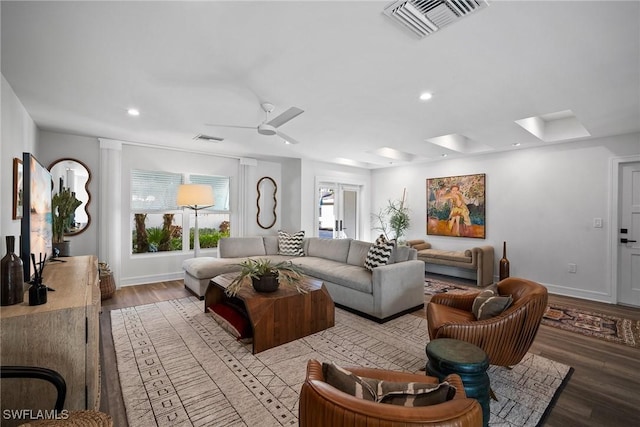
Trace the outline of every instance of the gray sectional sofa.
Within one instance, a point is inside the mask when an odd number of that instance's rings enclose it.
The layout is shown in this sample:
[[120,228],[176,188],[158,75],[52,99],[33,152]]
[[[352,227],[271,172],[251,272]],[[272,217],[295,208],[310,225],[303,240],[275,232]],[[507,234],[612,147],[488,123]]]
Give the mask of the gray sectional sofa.
[[407,246],[395,247],[388,264],[376,267],[371,272],[363,267],[369,249],[373,243],[350,239],[335,239],[305,238],[303,245],[305,255],[300,257],[278,255],[278,236],[265,236],[263,237],[245,237],[220,239],[217,258],[202,257],[185,260],[182,266],[185,272],[185,286],[201,298],[204,294],[211,278],[221,274],[240,270],[239,263],[248,258],[266,258],[276,261],[289,260],[298,266],[308,275],[323,281],[336,305],[356,312],[378,321],[385,321],[421,307],[424,302],[424,262],[417,259],[417,251]]

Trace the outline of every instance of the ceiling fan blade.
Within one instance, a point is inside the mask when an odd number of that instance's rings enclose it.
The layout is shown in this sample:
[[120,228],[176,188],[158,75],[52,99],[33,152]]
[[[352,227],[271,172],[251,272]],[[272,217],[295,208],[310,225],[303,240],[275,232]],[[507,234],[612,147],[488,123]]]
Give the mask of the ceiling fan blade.
[[255,126],[247,126],[233,125],[217,124],[213,124],[205,123],[206,126],[217,127],[237,128],[248,129],[257,129],[257,127]]
[[282,125],[296,117],[305,111],[301,109],[296,107],[292,107],[287,110],[281,114],[271,120],[267,124],[277,128]]
[[277,131],[276,134],[285,140],[287,143],[292,144],[297,144],[300,142],[293,138],[279,131]]

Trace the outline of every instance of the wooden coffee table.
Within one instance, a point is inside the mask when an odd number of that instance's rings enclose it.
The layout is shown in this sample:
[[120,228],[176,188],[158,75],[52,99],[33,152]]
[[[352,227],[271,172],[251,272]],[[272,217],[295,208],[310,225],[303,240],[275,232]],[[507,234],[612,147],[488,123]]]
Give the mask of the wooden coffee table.
[[[335,320],[335,309],[333,301],[322,281],[311,277],[305,276],[301,284],[308,292],[304,294],[299,293],[294,287],[282,286],[276,291],[272,293],[257,293],[252,286],[245,286],[238,292],[237,297],[244,303],[253,332],[253,354],[257,353],[312,334],[334,326]],[[237,273],[228,273],[214,277],[210,282],[205,294],[205,313],[211,305],[224,301],[227,297],[224,292],[227,287],[237,275]]]

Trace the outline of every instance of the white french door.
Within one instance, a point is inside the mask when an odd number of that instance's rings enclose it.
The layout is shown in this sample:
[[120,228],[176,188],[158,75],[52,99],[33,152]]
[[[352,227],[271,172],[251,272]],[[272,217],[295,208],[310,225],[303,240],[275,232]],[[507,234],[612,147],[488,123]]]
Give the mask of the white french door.
[[621,165],[621,184],[618,232],[619,263],[618,268],[618,302],[627,305],[640,306],[640,161]]
[[359,220],[360,208],[360,186],[333,182],[319,182],[317,186],[317,195],[318,207],[317,212],[318,236],[322,238],[349,238],[358,239],[360,222]]

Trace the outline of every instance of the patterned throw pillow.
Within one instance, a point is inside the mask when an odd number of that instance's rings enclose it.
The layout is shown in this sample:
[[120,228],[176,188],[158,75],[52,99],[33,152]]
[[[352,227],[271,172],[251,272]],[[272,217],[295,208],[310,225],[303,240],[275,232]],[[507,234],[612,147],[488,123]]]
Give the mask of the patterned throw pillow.
[[438,384],[411,382],[393,382],[357,376],[351,372],[332,363],[323,363],[322,368],[326,383],[345,393],[366,400],[401,406],[411,407],[435,405],[452,399],[455,395],[457,389],[446,382]]
[[395,243],[394,241],[389,241],[381,234],[376,240],[373,246],[370,247],[365,260],[364,267],[371,272],[375,267],[385,265],[389,262]]
[[377,398],[375,388],[378,380],[359,377],[348,371],[332,363],[323,363],[322,367],[324,376],[326,383],[343,392],[362,399],[376,402]]
[[513,300],[511,296],[501,296],[497,295],[491,290],[484,290],[475,298],[472,307],[472,311],[477,320],[483,320],[497,316],[506,310],[511,305]]
[[305,232],[304,230],[291,234],[281,230],[278,230],[278,255],[299,256],[304,256],[303,242],[304,240]]
[[446,382],[436,384],[409,382],[397,382],[379,381],[377,389],[378,402],[408,407],[428,406],[443,403],[454,398],[457,389]]

